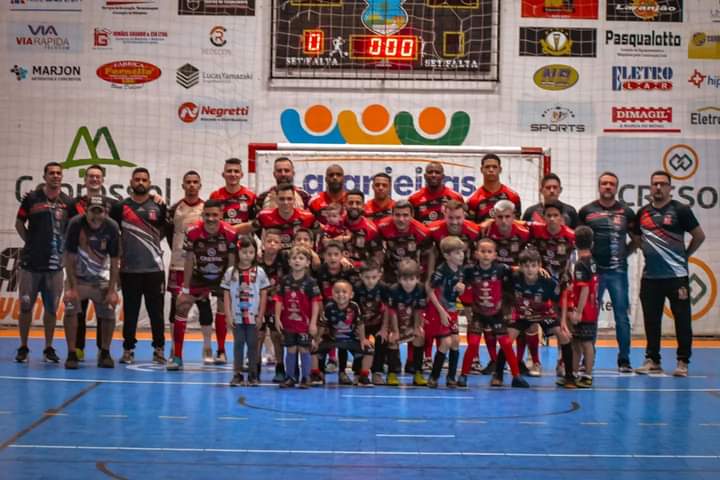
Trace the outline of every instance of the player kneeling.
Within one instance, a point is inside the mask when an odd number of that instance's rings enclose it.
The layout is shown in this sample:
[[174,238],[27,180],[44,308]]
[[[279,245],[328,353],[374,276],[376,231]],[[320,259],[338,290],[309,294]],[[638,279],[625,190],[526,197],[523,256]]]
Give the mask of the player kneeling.
[[318,354],[324,354],[335,348],[342,349],[352,353],[353,357],[362,357],[361,370],[357,373],[357,384],[366,387],[373,386],[368,374],[373,358],[373,351],[371,342],[365,336],[364,327],[360,317],[360,310],[358,304],[352,300],[353,296],[353,289],[349,281],[339,280],[332,285],[332,300],[326,302],[324,313],[324,319],[318,331],[318,345],[312,356],[312,368],[311,379],[313,384],[323,384],[322,374],[319,368],[318,359]]

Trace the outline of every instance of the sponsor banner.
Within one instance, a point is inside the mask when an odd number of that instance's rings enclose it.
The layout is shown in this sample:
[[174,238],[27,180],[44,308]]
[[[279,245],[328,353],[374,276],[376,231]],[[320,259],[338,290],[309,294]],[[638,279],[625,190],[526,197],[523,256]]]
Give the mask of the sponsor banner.
[[531,56],[596,57],[597,39],[596,29],[586,28],[555,28],[533,27],[520,27],[520,56]]
[[605,133],[656,133],[661,132],[678,133],[682,130],[673,126],[673,108],[669,106],[612,106],[610,112],[610,121],[612,126],[604,129]]
[[563,90],[570,88],[576,84],[579,78],[579,74],[572,66],[560,64],[545,65],[539,69],[534,73],[533,78],[535,85],[542,89],[554,91]]
[[113,30],[109,28],[101,27],[95,27],[93,34],[93,49],[111,50],[115,45],[154,45],[164,43],[168,36],[168,31],[136,30]]
[[664,22],[683,22],[683,0],[607,0],[607,20],[612,21]]
[[178,0],[178,15],[214,15],[237,16],[254,16],[255,12],[255,0]]
[[609,47],[617,47],[615,54],[619,57],[667,58],[674,49],[682,48],[682,35],[670,30],[653,30],[649,32],[638,32],[636,31],[626,32],[614,30],[606,30],[605,35],[605,45]]
[[630,91],[634,90],[643,91],[668,91],[673,89],[673,71],[672,67],[666,66],[613,66],[611,72],[612,86],[612,90],[617,91]]
[[522,7],[521,11],[522,17],[551,18],[595,19],[598,19],[598,0],[556,0],[552,1],[544,0],[522,0]]
[[64,81],[75,82],[81,80],[81,67],[78,65],[46,65],[40,64],[30,65],[14,64],[9,73],[13,74],[18,82],[22,82],[26,80],[35,81]]
[[715,135],[720,132],[720,102],[695,102],[689,106],[688,130],[698,133]]
[[7,28],[9,37],[8,44],[11,49],[26,53],[78,53],[82,51],[84,25],[80,23],[38,22],[28,22],[10,22]]
[[232,102],[215,99],[194,99],[190,101],[186,100],[178,102],[177,117],[181,125],[194,126],[226,126],[230,124],[240,124],[248,121],[251,113],[251,103],[245,100],[233,101]]
[[209,46],[207,47],[201,48],[201,54],[209,56],[232,56],[233,52],[228,46],[228,43],[230,36],[226,27],[222,25],[215,25],[210,29],[208,38],[209,40]]
[[223,84],[227,85],[239,81],[253,79],[253,73],[247,72],[211,71],[213,72],[201,71],[191,63],[187,63],[176,70],[176,80],[177,84],[187,89],[189,89],[201,83],[214,85]]
[[591,103],[572,103],[568,102],[556,103],[525,101],[519,101],[519,129],[523,132],[569,134],[591,133],[593,129],[593,111]]
[[159,4],[161,0],[102,0],[102,10],[115,15],[146,15],[156,13],[159,9]]
[[691,37],[688,46],[688,58],[695,59],[711,59],[715,60],[720,59],[720,33],[716,32],[695,32]]
[[720,88],[720,75],[716,75],[708,73],[708,71],[704,69],[700,70],[696,68],[690,76],[688,82],[693,85],[699,89],[706,88]]
[[83,0],[9,0],[9,7],[10,11],[16,11],[55,12],[82,12]]
[[156,66],[147,62],[131,60],[124,60],[107,63],[100,66],[96,71],[97,76],[101,79],[111,84],[112,88],[133,89],[141,88],[147,83],[157,80],[161,75],[161,70]]
[[[597,151],[597,171],[614,171],[619,178],[618,198],[635,210],[647,203],[650,190],[650,176],[653,171],[665,170],[672,178],[673,198],[690,206],[709,239],[720,237],[720,193],[718,189],[720,182],[720,171],[714,162],[720,143],[717,139],[664,138],[633,138],[599,137]],[[720,318],[717,301],[717,273],[720,269],[720,251],[712,241],[707,240],[689,261],[689,275],[694,335],[715,334],[720,330]],[[631,269],[631,285],[639,286],[642,255],[631,256],[631,265],[638,267]],[[633,328],[642,327],[642,311],[635,297],[631,296],[631,303],[636,305]],[[671,312],[666,306],[663,324],[664,333],[674,332]]]

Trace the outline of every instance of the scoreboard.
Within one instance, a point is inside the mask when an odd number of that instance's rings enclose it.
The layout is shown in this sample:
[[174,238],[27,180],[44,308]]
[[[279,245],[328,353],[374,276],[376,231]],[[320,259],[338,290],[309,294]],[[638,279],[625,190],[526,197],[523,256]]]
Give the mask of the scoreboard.
[[403,81],[414,80],[472,82],[498,82],[499,11],[498,0],[273,0],[271,79],[295,80],[312,79],[358,79]]

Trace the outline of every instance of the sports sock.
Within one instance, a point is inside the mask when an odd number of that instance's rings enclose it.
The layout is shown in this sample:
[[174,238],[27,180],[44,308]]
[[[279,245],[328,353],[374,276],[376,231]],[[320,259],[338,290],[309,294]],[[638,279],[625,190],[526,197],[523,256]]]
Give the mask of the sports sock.
[[504,370],[506,362],[505,351],[501,349],[497,357],[495,368],[495,376],[500,379],[503,379]]
[[528,350],[534,363],[540,363],[539,356],[539,336],[538,332],[533,334],[526,334],[526,341]]
[[218,351],[223,353],[225,350],[225,343],[227,335],[227,326],[226,319],[224,314],[217,313],[215,316],[215,324],[217,341]]
[[[338,363],[337,362],[338,371],[341,372],[345,371],[345,370],[347,366],[348,355],[348,351],[344,349],[339,349],[338,358],[337,357]],[[335,352],[334,348],[332,351]]]
[[526,333],[522,333],[515,339],[516,345],[516,356],[519,362],[523,362],[524,360],[525,351],[527,343],[526,340]]
[[408,341],[407,346],[407,358],[406,363],[412,365],[414,365],[414,347],[412,343]]
[[446,354],[438,350],[435,355],[432,367],[431,376],[436,381],[440,376],[441,370],[445,360]]
[[492,331],[484,331],[485,338],[485,342],[488,353],[491,361],[496,361],[497,357],[497,346],[496,337]]
[[308,352],[301,352],[300,354],[302,365],[302,377],[309,381],[311,365],[311,354]]
[[571,342],[560,346],[561,348],[562,357],[565,368],[565,378],[570,380],[574,380],[572,368],[573,364],[573,351]]
[[296,381],[297,377],[297,362],[296,357],[298,353],[294,352],[286,351],[285,363],[287,370],[287,378],[290,378]]
[[512,349],[512,342],[507,335],[499,336],[498,342],[500,343],[501,351],[509,366],[513,377],[517,377],[520,373],[519,372],[519,367],[517,358],[514,353]]
[[399,375],[401,372],[401,364],[400,353],[399,349],[387,349],[386,352],[388,361],[389,371],[390,373],[394,373]]
[[423,358],[423,354],[424,346],[416,346],[412,345],[413,359],[413,366],[416,372],[422,373]]
[[328,354],[329,359],[333,361],[337,361],[337,350],[334,348],[330,350]]
[[449,361],[447,377],[453,379],[456,377],[457,368],[459,359],[459,351],[451,349],[449,353]]
[[187,319],[176,315],[173,327],[173,354],[174,356],[182,358],[182,354],[184,338],[185,333],[186,329]]
[[480,336],[475,334],[469,334],[467,339],[468,345],[464,353],[462,366],[461,373],[463,375],[468,375],[470,372],[473,360],[478,354],[479,348]]

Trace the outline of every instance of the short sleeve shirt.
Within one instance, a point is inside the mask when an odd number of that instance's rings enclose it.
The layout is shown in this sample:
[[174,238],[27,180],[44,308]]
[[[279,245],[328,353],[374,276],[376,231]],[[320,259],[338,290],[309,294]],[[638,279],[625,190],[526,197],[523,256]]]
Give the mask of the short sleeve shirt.
[[467,265],[463,271],[463,280],[467,287],[471,289],[472,295],[472,303],[473,311],[485,316],[491,316],[496,314],[502,309],[504,296],[509,287],[509,283],[511,275],[511,271],[509,267],[502,263],[495,261],[488,269],[484,269],[477,264]]
[[284,330],[290,333],[308,333],[312,310],[312,303],[321,303],[321,297],[320,290],[316,281],[307,274],[300,279],[294,279],[292,274],[288,274],[281,281],[274,299],[277,302],[281,302],[283,306],[281,319]]
[[68,211],[72,201],[70,197],[61,192],[52,200],[47,197],[43,189],[36,189],[26,194],[23,198],[17,213],[17,219],[27,224],[27,235],[25,244],[20,256],[21,268],[35,272],[44,272],[61,270],[63,266],[64,241],[69,215]]
[[440,304],[444,307],[447,312],[455,312],[457,308],[456,304],[458,293],[455,289],[456,285],[462,281],[463,275],[461,270],[454,271],[449,267],[447,263],[442,263],[431,276],[430,281],[430,285],[435,291]]
[[262,267],[254,266],[248,269],[242,270],[232,267],[227,269],[220,285],[221,288],[230,292],[232,311],[234,318],[236,324],[256,324],[256,319],[260,306],[260,297],[261,291],[269,287],[270,283],[266,274]]
[[406,292],[400,284],[393,284],[388,291],[388,307],[396,314],[399,328],[401,333],[401,338],[408,336],[402,332],[411,332],[414,328],[414,316],[415,312],[424,312],[427,307],[427,296],[424,288],[419,284],[410,292]]
[[191,287],[198,287],[217,288],[220,284],[223,274],[228,267],[229,255],[236,252],[236,233],[233,228],[224,222],[220,222],[218,230],[215,234],[211,234],[204,228],[204,222],[200,221],[187,231],[183,247],[184,252],[194,254],[194,265],[191,280]]
[[632,209],[620,201],[609,207],[605,207],[596,200],[581,208],[579,214],[579,223],[590,227],[593,231],[593,247],[592,252],[599,271],[627,271],[627,250],[626,245],[628,232],[635,230],[636,216]]
[[110,278],[110,258],[119,257],[119,228],[116,222],[107,217],[98,229],[92,229],[84,215],[78,215],[71,220],[68,226],[66,241],[66,251],[76,255],[75,273],[78,281],[91,284],[108,282]]
[[559,299],[559,288],[558,283],[555,279],[540,277],[532,285],[526,282],[521,272],[514,272],[512,276],[512,283],[514,294],[513,308],[515,317],[531,321],[538,321],[556,317],[556,313],[551,302],[557,302]]
[[324,324],[328,327],[331,338],[337,341],[350,340],[359,340],[359,335],[358,329],[361,324],[359,305],[353,301],[349,302],[344,308],[340,308],[333,299],[326,304],[324,311]]

